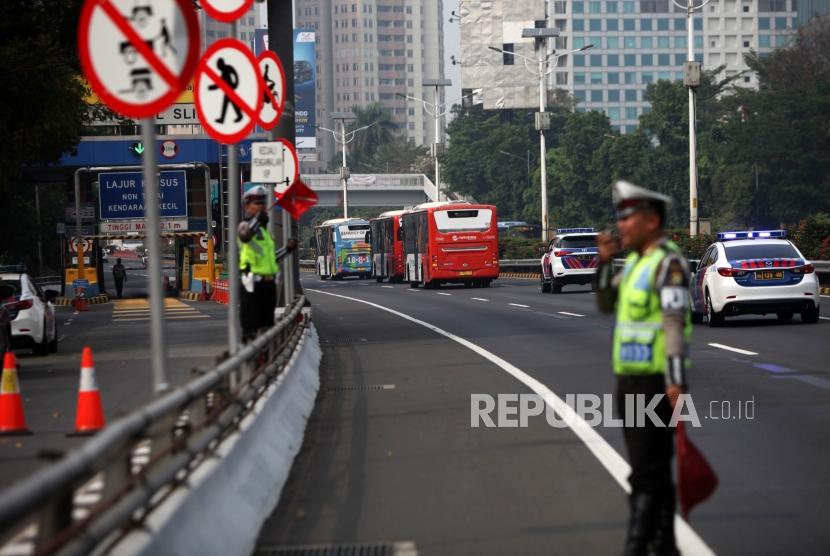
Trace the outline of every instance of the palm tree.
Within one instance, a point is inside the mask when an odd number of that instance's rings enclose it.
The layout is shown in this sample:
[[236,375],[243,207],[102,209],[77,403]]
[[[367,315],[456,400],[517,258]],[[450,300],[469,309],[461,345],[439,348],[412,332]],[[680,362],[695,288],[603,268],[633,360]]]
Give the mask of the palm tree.
[[393,122],[391,112],[379,103],[374,103],[363,107],[354,107],[353,111],[356,117],[347,128],[347,132],[366,126],[366,129],[357,132],[353,142],[349,145],[350,154],[356,162],[360,160],[368,160],[373,158],[379,147],[393,140],[397,130],[397,125]]

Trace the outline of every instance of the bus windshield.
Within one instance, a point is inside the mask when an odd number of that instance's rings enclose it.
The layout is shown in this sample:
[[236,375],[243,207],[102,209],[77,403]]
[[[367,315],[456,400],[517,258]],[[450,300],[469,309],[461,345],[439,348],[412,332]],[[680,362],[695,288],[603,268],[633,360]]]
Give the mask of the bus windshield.
[[490,229],[492,218],[492,209],[454,209],[452,210],[443,210],[434,212],[434,219],[439,232],[476,231],[486,231]]

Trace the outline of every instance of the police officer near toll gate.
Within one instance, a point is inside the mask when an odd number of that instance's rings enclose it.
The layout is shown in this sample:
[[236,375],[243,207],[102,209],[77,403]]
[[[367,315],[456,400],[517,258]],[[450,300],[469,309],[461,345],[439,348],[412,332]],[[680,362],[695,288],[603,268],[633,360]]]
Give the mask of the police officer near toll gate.
[[285,248],[277,252],[273,239],[267,228],[269,218],[267,210],[267,197],[270,193],[266,187],[257,184],[243,194],[244,219],[239,225],[237,232],[242,289],[240,295],[240,317],[243,343],[254,339],[260,332],[273,326],[275,321],[275,311],[277,299],[277,281],[279,273],[278,259],[296,247],[296,239],[290,239]]
[[[664,236],[664,225],[671,198],[624,181],[614,184],[613,193],[619,238],[605,231],[598,238],[600,265],[597,275],[597,299],[600,311],[617,313],[612,345],[613,370],[617,378],[615,405],[622,419],[626,398],[637,394],[644,395],[647,403],[663,393],[655,412],[663,424],[668,425],[679,395],[687,389],[684,372],[691,325],[688,292],[688,266],[679,248]],[[674,452],[674,428],[657,426],[647,418],[643,427],[625,420],[623,432],[631,466],[629,508],[631,512],[623,556],[654,554],[660,556],[679,555],[674,535],[675,495],[671,464]],[[622,249],[630,250],[621,273],[614,274],[613,258]]]

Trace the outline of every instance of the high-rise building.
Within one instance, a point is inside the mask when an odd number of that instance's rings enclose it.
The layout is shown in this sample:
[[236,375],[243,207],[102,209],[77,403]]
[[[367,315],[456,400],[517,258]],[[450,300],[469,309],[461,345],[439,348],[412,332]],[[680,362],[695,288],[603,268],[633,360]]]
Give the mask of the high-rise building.
[[[547,26],[559,29],[560,37],[551,40],[551,47],[559,51],[577,49],[592,43],[593,49],[556,59],[548,86],[568,90],[578,101],[577,110],[600,110],[606,113],[614,126],[622,132],[632,131],[638,124],[639,116],[650,109],[644,97],[647,85],[661,79],[683,81],[683,65],[688,56],[686,9],[678,7],[670,0],[593,0],[589,1],[545,0],[548,15]],[[752,50],[764,55],[788,43],[799,23],[797,0],[713,0],[693,15],[694,58],[709,70],[723,66],[720,77],[737,77],[737,84],[748,87],[757,86],[757,79],[744,63],[744,54]],[[523,63],[491,50],[479,40],[483,29],[488,29],[492,46],[533,56],[532,41],[516,39],[515,26],[538,27],[538,15],[535,2],[528,2],[524,21],[515,21],[514,2],[495,0],[461,1],[462,86],[465,90],[483,87],[486,108],[492,72],[502,69],[513,77],[514,89],[537,86],[536,78],[528,72],[518,72],[506,66]],[[522,106],[528,108],[538,107],[538,100]],[[812,0],[813,5],[827,0]],[[490,66],[480,70],[482,64]]]
[[[334,130],[336,124],[331,117],[331,112],[341,112],[378,102],[389,110],[401,133],[417,145],[433,142],[433,120],[423,109],[421,103],[407,100],[399,95],[407,95],[433,101],[430,90],[422,86],[423,80],[443,77],[443,31],[442,0],[296,0],[295,27],[316,30],[317,93],[316,98],[317,122],[324,127]],[[321,131],[317,133],[318,162],[304,164],[304,171],[312,172],[324,169],[338,149],[329,133]]]
[[[237,31],[236,38],[248,45],[253,49],[255,30],[263,27],[264,22],[261,19],[261,14],[257,4],[253,4],[252,8],[236,21],[237,27]],[[203,34],[202,39],[203,48],[220,39],[230,37],[231,24],[220,22],[211,18],[204,10],[200,10],[200,28]]]

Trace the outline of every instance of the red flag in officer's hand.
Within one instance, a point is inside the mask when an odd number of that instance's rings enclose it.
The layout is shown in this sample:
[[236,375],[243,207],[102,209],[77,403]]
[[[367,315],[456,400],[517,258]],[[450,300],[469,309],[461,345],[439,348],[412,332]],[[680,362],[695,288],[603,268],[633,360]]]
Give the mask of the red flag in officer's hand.
[[709,463],[698,449],[687,437],[683,420],[677,423],[676,439],[677,445],[678,485],[678,494],[683,518],[688,519],[688,514],[692,508],[709,497],[717,487],[718,479]]
[[318,195],[298,178],[282,195],[276,203],[289,213],[294,220],[299,220],[301,215],[317,203],[319,199]]

